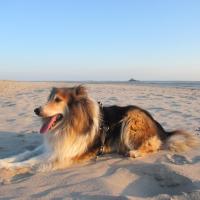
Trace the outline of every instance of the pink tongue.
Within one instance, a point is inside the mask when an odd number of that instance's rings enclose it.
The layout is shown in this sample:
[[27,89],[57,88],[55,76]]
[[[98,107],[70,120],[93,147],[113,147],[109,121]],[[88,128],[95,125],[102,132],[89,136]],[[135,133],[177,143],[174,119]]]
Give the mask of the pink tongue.
[[56,120],[57,116],[56,114],[55,116],[51,117],[46,121],[48,122],[45,122],[42,126],[40,130],[40,133],[44,134],[44,133],[48,132],[48,131]]

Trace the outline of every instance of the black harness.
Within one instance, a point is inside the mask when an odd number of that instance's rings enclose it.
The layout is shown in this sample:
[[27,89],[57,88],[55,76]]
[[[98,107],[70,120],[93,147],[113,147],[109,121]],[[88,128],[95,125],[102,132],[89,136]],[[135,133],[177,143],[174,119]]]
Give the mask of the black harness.
[[103,108],[103,104],[100,102],[98,102],[101,114],[100,125],[99,129],[100,137],[101,144],[99,149],[97,153],[97,156],[99,156],[103,155],[104,148],[107,137],[108,139],[109,134],[113,129],[117,125],[122,122],[120,121],[115,124],[111,126],[105,124],[104,117]]
[[100,125],[99,129],[100,137],[101,144],[99,149],[97,153],[97,156],[103,155],[103,152],[106,139],[110,128],[108,128],[110,127],[105,125],[105,124],[103,113],[103,104],[100,102],[98,102],[101,114]]

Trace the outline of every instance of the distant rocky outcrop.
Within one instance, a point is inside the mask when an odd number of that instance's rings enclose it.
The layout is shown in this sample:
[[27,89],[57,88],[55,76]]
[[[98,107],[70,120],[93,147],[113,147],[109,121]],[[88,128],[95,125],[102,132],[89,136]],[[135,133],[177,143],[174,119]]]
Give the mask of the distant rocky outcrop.
[[138,81],[132,78],[128,80],[130,81],[128,82],[133,82]]

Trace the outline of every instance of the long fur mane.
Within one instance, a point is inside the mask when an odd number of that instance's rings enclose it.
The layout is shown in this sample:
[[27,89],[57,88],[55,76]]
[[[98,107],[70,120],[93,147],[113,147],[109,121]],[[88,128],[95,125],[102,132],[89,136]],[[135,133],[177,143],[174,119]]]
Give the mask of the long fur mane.
[[60,161],[67,159],[71,159],[75,157],[80,156],[88,151],[88,150],[98,136],[99,129],[100,113],[98,103],[88,96],[86,91],[83,86],[79,86],[74,93],[70,97],[71,101],[66,110],[65,122],[64,122],[62,127],[53,134],[48,134],[44,135],[45,143],[47,150],[51,156],[50,160],[51,159],[56,159]]

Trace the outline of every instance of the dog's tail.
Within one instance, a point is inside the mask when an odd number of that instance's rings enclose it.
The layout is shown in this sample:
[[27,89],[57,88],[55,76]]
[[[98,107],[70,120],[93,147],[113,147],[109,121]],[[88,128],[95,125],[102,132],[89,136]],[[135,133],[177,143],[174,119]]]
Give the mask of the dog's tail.
[[171,151],[178,152],[186,151],[190,149],[200,147],[200,138],[191,133],[189,133],[185,131],[179,130],[175,130],[177,131],[167,132],[167,136],[168,136],[166,140],[164,145],[165,147],[165,149],[167,149]]

